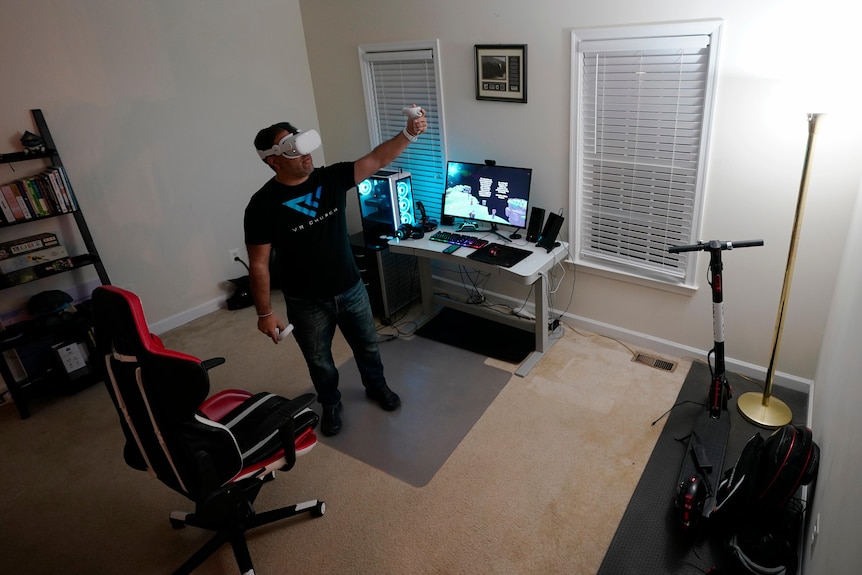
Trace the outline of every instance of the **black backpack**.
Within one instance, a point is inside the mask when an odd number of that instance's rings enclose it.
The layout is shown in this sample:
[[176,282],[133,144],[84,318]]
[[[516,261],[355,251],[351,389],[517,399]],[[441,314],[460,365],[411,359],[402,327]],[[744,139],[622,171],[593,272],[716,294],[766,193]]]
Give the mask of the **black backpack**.
[[713,514],[723,520],[736,521],[742,515],[782,510],[799,488],[812,482],[819,468],[819,446],[813,441],[811,428],[799,425],[786,425],[776,430],[764,440],[758,432],[750,438],[740,455],[735,465],[724,473],[717,489],[715,506]]
[[756,504],[769,509],[779,510],[785,507],[791,498],[801,486],[807,485],[813,481],[819,468],[819,447],[813,440],[811,428],[803,426],[785,425],[774,432],[764,443],[757,472],[756,493]]
[[812,438],[812,431],[804,426],[784,425],[765,439],[758,433],[750,438],[734,466],[723,474],[716,492],[716,502],[710,521],[726,536],[730,561],[745,572],[760,574],[795,573],[797,564],[796,545],[804,511],[803,506],[792,497],[800,487],[813,482],[819,467],[819,448]]

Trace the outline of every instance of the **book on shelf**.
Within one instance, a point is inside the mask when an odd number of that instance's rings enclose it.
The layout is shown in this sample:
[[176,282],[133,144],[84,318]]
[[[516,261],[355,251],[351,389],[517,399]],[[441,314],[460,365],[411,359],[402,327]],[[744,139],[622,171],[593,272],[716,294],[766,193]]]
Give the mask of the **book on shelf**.
[[66,213],[73,211],[69,200],[68,195],[65,191],[57,169],[53,169],[49,168],[45,173],[53,192],[57,198],[63,212]]
[[69,257],[65,248],[61,246],[57,234],[52,232],[46,232],[0,243],[0,287],[9,287],[25,283],[76,267],[76,260],[80,260],[84,256]]
[[9,221],[10,224],[14,221],[22,221],[26,219],[23,212],[17,197],[10,184],[4,184],[0,186],[0,191],[7,202],[14,217],[14,219]]
[[64,246],[54,246],[47,248],[29,252],[0,260],[0,272],[7,274],[20,270],[42,264],[44,264],[69,257],[67,251]]
[[19,182],[13,182],[12,185],[17,199],[27,220],[32,219],[37,216],[30,202],[28,195]]
[[15,221],[15,216],[12,211],[8,201],[2,193],[0,193],[0,222],[5,223],[11,223]]
[[55,274],[71,270],[81,265],[92,263],[92,258],[86,254],[81,256],[67,257],[47,262],[37,264],[33,266],[10,272],[0,274],[0,288],[6,288],[26,283]]
[[37,234],[23,237],[0,243],[0,260],[60,245],[59,236],[53,232],[45,232]]
[[65,213],[64,206],[61,205],[58,198],[55,193],[46,173],[42,173],[34,177],[33,181],[42,195],[46,199],[53,214]]
[[59,178],[60,185],[64,192],[68,197],[69,203],[73,211],[78,209],[77,201],[67,174],[63,166],[54,166],[48,169],[51,170],[56,170]]
[[20,185],[27,195],[31,206],[38,217],[43,217],[48,215],[47,207],[38,190],[34,183],[32,178],[19,180]]
[[71,212],[78,209],[77,202],[63,166],[51,166],[34,176],[20,179],[2,185],[2,195],[9,207],[10,215],[3,208],[0,212],[0,223],[12,223]]

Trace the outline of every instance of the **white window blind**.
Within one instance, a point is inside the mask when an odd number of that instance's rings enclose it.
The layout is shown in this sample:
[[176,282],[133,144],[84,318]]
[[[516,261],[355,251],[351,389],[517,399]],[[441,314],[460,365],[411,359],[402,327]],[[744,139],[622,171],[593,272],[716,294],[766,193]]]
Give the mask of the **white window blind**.
[[694,265],[687,254],[668,254],[668,246],[695,243],[699,225],[714,71],[713,41],[710,34],[589,39],[579,38],[575,32],[573,50],[577,105],[573,130],[577,135],[574,182],[577,215],[571,237],[576,238],[576,257],[578,262],[672,283],[693,284]]
[[422,201],[429,218],[437,219],[441,211],[445,179],[445,152],[442,123],[442,110],[439,86],[439,53],[436,42],[359,46],[370,135],[374,146],[397,135],[406,126],[406,117],[401,113],[404,107],[416,104],[425,110],[428,130],[387,168],[409,171],[412,177],[414,201]]

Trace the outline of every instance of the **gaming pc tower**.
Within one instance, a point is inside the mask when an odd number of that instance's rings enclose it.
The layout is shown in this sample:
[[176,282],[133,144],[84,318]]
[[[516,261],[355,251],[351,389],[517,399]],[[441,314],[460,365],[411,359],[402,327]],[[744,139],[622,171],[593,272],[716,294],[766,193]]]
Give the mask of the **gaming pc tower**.
[[389,239],[396,235],[396,230],[405,224],[415,225],[415,219],[411,177],[409,172],[380,171],[357,185],[363,232],[351,235],[351,245],[355,259],[369,294],[374,312],[386,326],[390,323],[393,315],[419,297],[418,267],[414,256],[393,253],[388,249]]
[[415,220],[411,176],[409,172],[380,171],[373,176],[359,183],[357,187],[364,237],[369,246],[386,244],[386,240],[381,240],[381,236],[388,237],[394,236],[397,229],[404,224],[415,225]]

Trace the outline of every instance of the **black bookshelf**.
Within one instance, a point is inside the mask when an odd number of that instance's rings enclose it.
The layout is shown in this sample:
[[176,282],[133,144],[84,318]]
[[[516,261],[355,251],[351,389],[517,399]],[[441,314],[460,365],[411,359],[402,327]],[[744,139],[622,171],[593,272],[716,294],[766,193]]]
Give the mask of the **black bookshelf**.
[[[60,390],[64,393],[73,393],[99,380],[96,371],[89,364],[72,373],[66,373],[60,361],[52,355],[50,342],[79,342],[90,350],[91,346],[90,336],[91,322],[88,301],[79,305],[75,313],[67,316],[61,321],[49,321],[39,318],[16,323],[0,332],[0,352],[22,349],[26,346],[42,343],[46,346],[44,361],[48,368],[43,372],[31,374],[17,381],[4,355],[0,355],[0,371],[10,395],[23,419],[30,417],[28,402],[47,389]],[[77,230],[86,249],[86,253],[70,257],[67,264],[61,267],[48,265],[34,266],[22,274],[0,274],[0,291],[17,286],[33,283],[33,294],[38,293],[38,281],[44,278],[62,274],[93,265],[102,285],[110,284],[110,280],[79,204],[75,203],[69,211],[38,216],[33,214],[33,218],[0,223],[0,230],[14,226],[19,229],[35,222],[55,218],[73,218]],[[45,167],[52,166],[63,169],[63,163],[42,111],[34,108],[31,112],[38,135],[43,139],[44,151],[23,151],[0,154],[0,165],[27,162],[41,162]],[[71,181],[67,178],[65,182],[70,195],[74,197]]]

